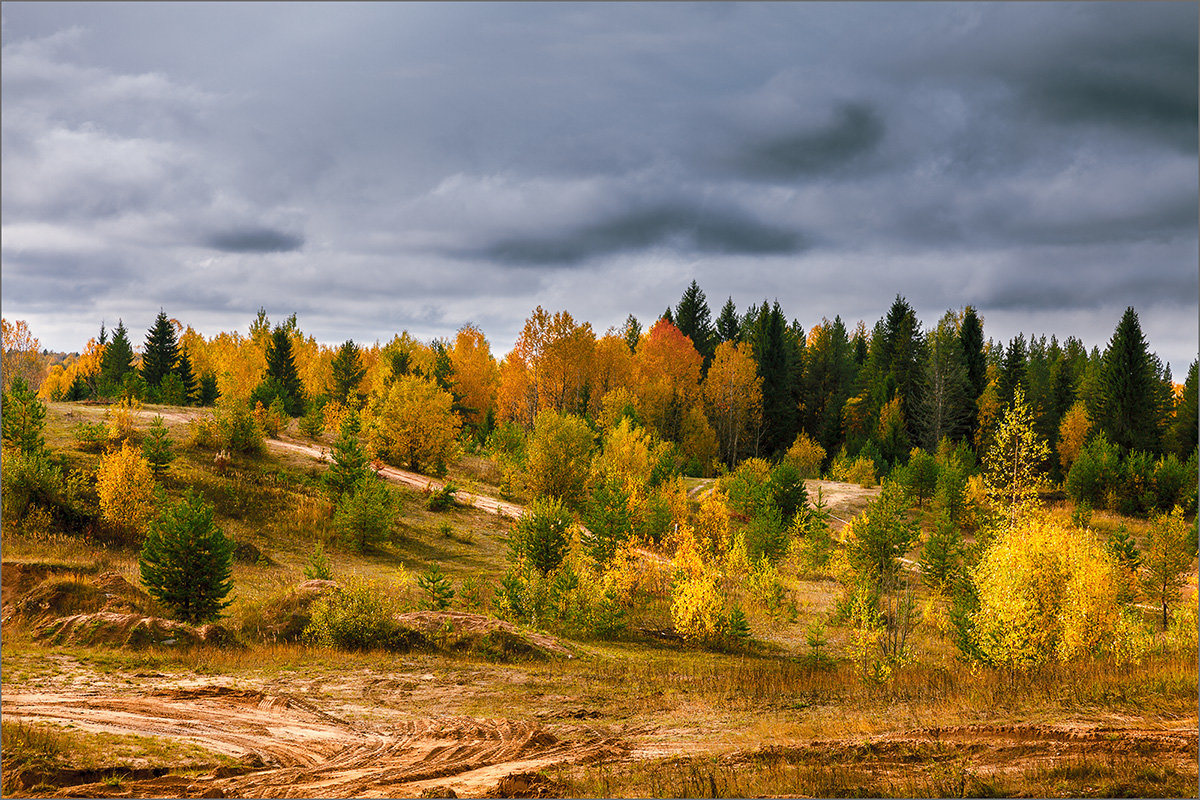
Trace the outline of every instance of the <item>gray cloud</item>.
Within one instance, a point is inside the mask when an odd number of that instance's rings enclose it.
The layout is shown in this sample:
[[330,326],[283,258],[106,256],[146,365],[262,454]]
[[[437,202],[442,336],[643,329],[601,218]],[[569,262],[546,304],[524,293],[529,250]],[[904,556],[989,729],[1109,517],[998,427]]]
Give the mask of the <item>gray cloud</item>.
[[846,103],[837,108],[831,121],[822,127],[777,135],[760,142],[752,143],[736,158],[735,165],[748,176],[759,179],[782,180],[806,176],[834,173],[874,151],[884,137],[885,125],[881,115],[868,105],[860,103]]
[[760,255],[801,252],[806,246],[804,238],[796,232],[758,221],[743,213],[729,210],[713,210],[705,207],[677,204],[664,205],[620,213],[600,222],[585,225],[551,236],[523,236],[500,239],[480,249],[473,255],[506,264],[534,266],[573,265],[595,258],[668,245],[686,252],[702,254],[753,254]]
[[304,236],[266,227],[244,227],[215,232],[204,237],[201,241],[202,245],[226,253],[274,253],[296,251],[303,247],[305,241]]

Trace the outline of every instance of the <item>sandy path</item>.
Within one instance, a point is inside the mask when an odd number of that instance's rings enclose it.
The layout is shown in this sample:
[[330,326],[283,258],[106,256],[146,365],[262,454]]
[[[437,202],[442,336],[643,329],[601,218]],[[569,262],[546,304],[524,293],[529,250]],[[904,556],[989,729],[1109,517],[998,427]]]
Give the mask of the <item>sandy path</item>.
[[190,742],[240,760],[246,769],[219,769],[208,775],[192,778],[177,776],[126,781],[119,788],[98,784],[65,787],[63,796],[104,796],[118,792],[124,796],[353,797],[417,796],[428,791],[481,797],[529,773],[551,765],[604,755],[620,755],[624,750],[616,742],[595,736],[582,742],[564,740],[532,721],[443,717],[360,727],[324,712],[301,698],[212,685],[188,689],[170,689],[131,697],[98,693],[4,692],[1,710],[6,721],[70,724],[79,730],[156,736]]

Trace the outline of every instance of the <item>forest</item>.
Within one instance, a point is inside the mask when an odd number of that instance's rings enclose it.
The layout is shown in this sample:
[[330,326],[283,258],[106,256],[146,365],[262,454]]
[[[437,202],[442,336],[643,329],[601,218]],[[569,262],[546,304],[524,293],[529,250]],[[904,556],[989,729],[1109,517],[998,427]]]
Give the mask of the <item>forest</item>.
[[[564,666],[538,676],[576,700],[588,679],[602,682],[596,719],[612,721],[626,750],[609,772],[584,758],[550,758],[510,793],[737,796],[771,790],[823,795],[1076,794],[1088,787],[1165,796],[1195,791],[1195,743],[1166,722],[1195,711],[1198,378],[1195,360],[1180,384],[1150,347],[1131,306],[1103,345],[1020,333],[1005,344],[986,337],[983,318],[970,304],[927,324],[900,295],[875,323],[823,319],[807,330],[775,301],[713,309],[694,280],[659,318],[598,332],[566,311],[532,310],[509,353],[497,358],[479,327],[465,324],[453,339],[318,343],[294,315],[274,324],[262,308],[247,329],[206,336],[161,311],[146,332],[102,325],[80,353],[51,358],[24,321],[3,321],[3,513],[5,565],[104,559],[141,598],[133,610],[194,632],[211,622],[270,669],[310,668],[312,659],[420,656],[450,671],[481,663],[530,664],[493,638],[471,646],[447,615],[434,633],[413,628],[412,614],[462,614],[512,626],[525,648],[547,636],[601,678]],[[940,725],[1069,725],[1133,736],[1106,715],[1130,714],[1152,735],[1131,779],[1112,754],[1075,753],[1075,773],[1032,759],[1012,775],[1002,750],[944,752],[922,738],[908,772],[873,751],[858,768],[830,774],[813,751],[764,759],[768,739],[753,739],[744,781],[717,785],[729,763],[673,760],[637,738],[613,707],[634,670],[668,711],[677,702],[700,703],[704,715],[735,707],[828,734],[830,708],[861,714],[865,735],[889,735],[886,718],[902,705],[925,733]],[[18,621],[23,638],[5,650],[6,670],[25,669],[52,643],[74,641],[73,659],[96,662],[96,642],[70,640],[66,613],[98,610],[73,599],[49,619],[25,599],[5,600],[6,621]],[[244,658],[170,652],[161,635],[128,669],[198,670],[199,659],[227,658],[211,670],[251,674]],[[36,749],[5,722],[6,774],[46,777],[10,754]],[[100,580],[82,571],[57,579],[78,595]],[[411,774],[388,787],[406,793],[428,788]],[[433,788],[483,792],[463,778]]]

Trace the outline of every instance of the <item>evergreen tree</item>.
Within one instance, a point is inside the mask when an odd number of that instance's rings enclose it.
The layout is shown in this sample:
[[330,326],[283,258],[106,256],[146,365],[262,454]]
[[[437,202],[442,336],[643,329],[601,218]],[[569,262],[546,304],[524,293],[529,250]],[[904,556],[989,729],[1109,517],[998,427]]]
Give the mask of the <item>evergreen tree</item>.
[[173,373],[178,376],[182,388],[184,400],[182,405],[191,405],[197,402],[200,391],[199,384],[195,376],[190,359],[185,349],[180,348],[178,361]]
[[123,386],[126,375],[133,370],[134,355],[123,320],[119,320],[118,325],[114,332],[111,342],[106,346],[101,358],[101,383],[106,393],[115,393]]
[[100,347],[104,347],[108,341],[108,334],[104,322],[102,321],[100,328],[99,334],[97,338],[97,342]]
[[675,324],[683,334],[690,338],[694,346],[704,359],[702,371],[706,372],[715,352],[716,334],[711,321],[711,313],[704,294],[694,279],[684,293],[676,307],[674,316]]
[[426,603],[428,610],[437,611],[442,611],[448,608],[453,599],[455,594],[450,578],[442,573],[438,564],[434,562],[426,572],[418,576],[417,583],[426,595]]
[[672,310],[669,305],[661,316],[661,319],[664,319],[672,324],[675,324],[675,322]]
[[916,405],[916,426],[920,435],[919,441],[928,450],[933,451],[943,437],[958,439],[969,432],[969,423],[974,403],[969,397],[971,389],[953,312],[948,312],[928,337],[928,351],[919,401]]
[[802,428],[808,431],[828,454],[836,453],[842,442],[842,410],[852,393],[856,370],[853,358],[853,349],[845,327],[839,316],[831,323],[826,319],[809,334],[810,341],[805,352],[805,366],[802,383]]
[[175,369],[178,358],[178,346],[175,329],[164,311],[160,310],[153,327],[148,330],[144,346],[141,373],[143,380],[152,391],[157,392],[162,380]]
[[149,463],[155,478],[160,479],[165,475],[170,464],[175,458],[170,438],[161,415],[156,415],[152,421],[146,438],[143,442],[142,451],[143,456]]
[[348,402],[352,397],[357,398],[357,391],[360,383],[365,374],[365,368],[362,364],[360,349],[352,340],[347,340],[339,348],[331,364],[332,374],[332,399],[342,403]]
[[792,392],[789,356],[785,335],[786,323],[778,301],[770,308],[765,299],[761,311],[757,313],[751,339],[758,376],[762,379],[763,419],[762,451],[771,454],[785,450],[790,444],[795,431],[794,425],[796,405],[792,400]]
[[335,499],[351,490],[370,474],[367,455],[359,440],[360,420],[358,413],[351,408],[342,419],[338,438],[331,447],[332,465],[323,478]]
[[0,397],[0,424],[4,446],[15,448],[25,455],[39,453],[45,449],[45,441],[42,434],[46,423],[47,406],[38,399],[23,377],[18,376],[13,379],[8,389]]
[[969,422],[971,437],[975,440],[978,424],[978,413],[975,403],[987,387],[986,361],[983,347],[984,343],[982,323],[974,307],[969,305],[965,308],[959,328],[960,345],[966,369],[971,404]]
[[1120,320],[1106,351],[1099,370],[1095,413],[1093,418],[1098,428],[1125,452],[1133,450],[1156,452],[1160,446],[1160,418],[1156,394],[1157,373],[1142,333],[1136,312],[1129,306]]
[[730,296],[723,306],[716,322],[716,337],[719,343],[732,341],[736,342],[740,340],[741,332],[741,323],[733,300]]
[[882,384],[876,391],[877,400],[881,404],[899,397],[901,411],[905,421],[905,430],[910,440],[915,438],[915,412],[920,387],[923,343],[919,322],[914,311],[904,298],[897,295],[883,323],[879,350]]
[[629,348],[630,352],[635,354],[642,332],[642,328],[638,320],[633,314],[629,314],[621,330],[621,335]]
[[[291,338],[287,329],[277,325],[273,330],[270,338],[267,343],[266,356],[267,366],[265,380],[274,379],[280,387],[280,397],[289,416],[296,417],[303,413],[305,404],[303,389],[293,360]],[[270,403],[266,400],[260,397],[266,407]]]
[[177,618],[192,624],[214,620],[231,601],[224,600],[232,588],[232,561],[234,545],[213,522],[213,507],[189,489],[179,503],[167,508],[152,526],[144,541],[139,560],[140,579],[151,595],[168,607]]
[[1001,406],[1005,408],[1011,407],[1014,397],[1015,390],[1019,386],[1024,394],[1028,393],[1026,341],[1023,334],[1019,334],[1011,339],[1005,352],[997,384]]
[[198,399],[198,405],[205,407],[213,406],[220,395],[216,377],[212,372],[206,372],[201,375],[199,382]]

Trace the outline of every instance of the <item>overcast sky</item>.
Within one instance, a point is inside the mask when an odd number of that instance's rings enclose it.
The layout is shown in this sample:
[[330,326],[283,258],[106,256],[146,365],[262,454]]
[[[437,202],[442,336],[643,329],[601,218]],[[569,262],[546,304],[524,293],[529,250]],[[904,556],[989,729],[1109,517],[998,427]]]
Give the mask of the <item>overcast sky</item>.
[[403,329],[427,341],[475,321],[502,356],[534,306],[567,310],[601,332],[632,314],[649,324],[696,278],[716,315],[728,295],[739,307],[774,298],[807,329],[825,317],[874,323],[901,293],[929,327],[948,309],[974,304],[984,317],[985,335],[1005,341],[1017,333],[1075,335],[1103,349],[1126,305],[1135,306],[1150,344],[1181,379],[1198,351],[1197,30],[1197,3],[398,4],[4,3],[2,10],[2,307],[7,319],[25,319],[49,349],[80,350],[101,325],[123,319],[139,345],[159,308],[206,334],[247,328],[260,304],[276,322],[297,311],[301,328],[325,343],[386,341]]

